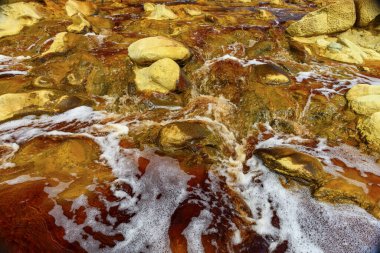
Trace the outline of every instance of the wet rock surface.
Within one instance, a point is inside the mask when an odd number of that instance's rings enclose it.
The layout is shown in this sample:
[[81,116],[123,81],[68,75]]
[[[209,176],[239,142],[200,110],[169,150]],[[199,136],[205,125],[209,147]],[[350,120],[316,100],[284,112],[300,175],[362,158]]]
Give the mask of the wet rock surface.
[[302,252],[307,248],[312,252],[376,252],[380,236],[380,103],[380,61],[378,8],[367,0],[317,1],[152,1],[47,1],[0,2],[0,225],[0,251],[21,252]]

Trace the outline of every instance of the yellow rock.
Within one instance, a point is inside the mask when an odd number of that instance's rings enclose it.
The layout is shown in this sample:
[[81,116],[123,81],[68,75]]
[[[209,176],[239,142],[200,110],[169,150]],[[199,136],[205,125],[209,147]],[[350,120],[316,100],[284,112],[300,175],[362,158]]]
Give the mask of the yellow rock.
[[[358,64],[362,64],[366,61],[380,61],[380,53],[379,53],[373,49],[367,47],[363,47],[363,44],[365,44],[366,38],[360,38],[360,35],[355,35],[355,37],[346,35],[348,32],[338,35],[338,38],[325,35],[316,36],[310,37],[294,37],[292,38],[294,41],[309,45],[306,49],[309,52],[313,52],[318,55],[324,57],[334,60],[342,62]],[[356,37],[355,42],[350,40]],[[375,47],[375,43],[373,43],[373,47]],[[370,41],[375,41],[374,39]]]
[[167,93],[170,91],[175,90],[180,77],[180,68],[176,62],[168,58],[159,60],[148,67],[140,69],[135,69],[135,82],[138,90],[144,92],[152,92]]
[[357,20],[357,24],[358,26],[362,27],[366,26],[380,14],[380,3],[376,0],[355,0],[356,4]]
[[380,150],[380,112],[375,112],[377,113],[374,113],[369,117],[362,121],[358,124],[358,128],[369,144],[372,147],[376,150]]
[[159,20],[163,20],[176,19],[178,16],[169,8],[167,8],[164,4],[160,4],[154,5],[155,4],[150,4],[148,5],[144,5],[144,10],[151,12],[149,16],[147,17],[148,19]]
[[83,14],[85,16],[90,16],[96,14],[98,11],[97,5],[92,2],[85,2],[73,0],[68,0],[65,5],[65,9],[68,16],[73,16],[79,13]]
[[54,92],[46,90],[37,91],[26,93],[11,93],[5,94],[0,96],[0,122],[12,118],[18,114],[22,113],[23,110],[28,109],[32,109],[36,111],[43,109],[47,106],[54,96]]
[[359,97],[351,101],[350,104],[351,107],[356,113],[361,114],[368,116],[369,116],[376,112],[380,112],[380,95],[368,95],[360,97]]
[[351,101],[360,97],[370,95],[380,95],[380,85],[374,85],[362,84],[358,84],[353,87],[347,92],[346,97],[348,101]]
[[198,16],[202,15],[202,11],[198,9],[190,8],[186,8],[184,9],[187,14],[191,16]]
[[313,36],[317,35],[334,33],[344,31],[350,29],[354,25],[356,20],[355,5],[353,0],[343,0],[326,6],[316,11],[310,13],[305,16],[300,20],[292,24],[287,28],[287,32],[292,36]]
[[138,63],[147,63],[156,61],[165,58],[169,58],[173,60],[184,60],[190,57],[190,50],[181,43],[166,37],[159,36],[155,37],[150,37],[138,40],[130,45],[128,49],[129,57],[134,61]]
[[47,51],[41,54],[41,57],[52,54],[61,54],[65,53],[76,46],[76,43],[79,38],[81,38],[81,35],[66,32],[62,32],[57,34],[56,34],[54,38],[54,42],[51,45]]
[[6,36],[14,35],[19,33],[25,26],[30,26],[38,22],[42,17],[39,11],[37,10],[38,6],[37,4],[33,3],[18,2],[18,3],[9,4],[0,6],[0,38]]
[[275,147],[271,148],[264,148],[255,150],[255,154],[261,158],[261,159],[267,167],[279,173],[290,177],[304,184],[309,185],[319,185],[326,179],[327,175],[324,171],[322,165],[318,159],[311,156],[307,154],[299,152],[290,148],[280,147]]
[[271,12],[267,10],[260,9],[259,12],[259,18],[265,20],[272,20],[276,19],[276,16]]
[[377,207],[376,203],[367,196],[361,187],[347,183],[344,179],[337,178],[328,182],[324,185],[316,190],[313,195],[316,199],[336,204],[354,204],[359,206],[375,216],[376,218],[380,218],[379,213],[379,207]]
[[351,107],[356,113],[365,115],[369,116],[376,112],[380,112],[380,86],[363,84],[358,84],[351,89],[347,92],[346,97]]
[[72,18],[73,24],[67,27],[67,31],[69,32],[76,33],[84,33],[89,31],[91,27],[91,25],[80,12],[77,14],[72,16]]

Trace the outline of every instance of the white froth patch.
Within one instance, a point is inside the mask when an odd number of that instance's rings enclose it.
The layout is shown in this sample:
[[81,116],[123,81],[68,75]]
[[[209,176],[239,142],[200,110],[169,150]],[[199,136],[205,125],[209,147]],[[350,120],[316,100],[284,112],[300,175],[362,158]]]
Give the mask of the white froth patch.
[[202,238],[201,240],[202,235],[207,229],[211,223],[213,218],[211,213],[208,210],[204,209],[204,211],[203,209],[198,217],[193,217],[191,221],[188,226],[182,233],[185,237],[187,241],[187,249],[188,253],[195,253],[204,252],[204,249],[202,243]]
[[24,182],[35,181],[46,179],[45,177],[32,177],[29,175],[22,175],[13,179],[1,182],[0,184],[4,184],[13,185],[24,183]]

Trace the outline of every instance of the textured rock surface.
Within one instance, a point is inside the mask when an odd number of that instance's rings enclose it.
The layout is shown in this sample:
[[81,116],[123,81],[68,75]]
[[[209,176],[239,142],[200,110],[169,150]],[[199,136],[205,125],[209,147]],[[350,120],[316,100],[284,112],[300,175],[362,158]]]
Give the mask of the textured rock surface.
[[380,13],[380,4],[378,1],[368,0],[355,0],[356,6],[357,18],[357,22],[358,26],[362,26],[360,27],[366,26],[377,17]]
[[370,116],[362,121],[358,126],[358,128],[367,141],[371,146],[377,150],[380,150],[380,112],[375,112],[377,113],[374,113]]
[[287,29],[288,33],[293,36],[313,36],[317,35],[334,33],[344,31],[351,28],[355,24],[356,18],[355,5],[353,0],[342,0],[324,7],[316,11],[310,13],[305,16],[300,20],[290,25]]

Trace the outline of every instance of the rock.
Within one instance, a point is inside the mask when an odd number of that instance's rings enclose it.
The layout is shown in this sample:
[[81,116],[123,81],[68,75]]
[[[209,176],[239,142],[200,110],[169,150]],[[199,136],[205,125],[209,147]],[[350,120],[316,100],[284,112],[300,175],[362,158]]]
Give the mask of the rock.
[[380,112],[380,86],[371,85],[363,84],[358,84],[352,88],[347,92],[346,97],[349,102],[350,106],[356,113],[364,115],[369,116],[376,112]]
[[380,86],[378,85],[359,84],[358,84],[353,87],[346,93],[346,97],[348,101],[351,101],[360,97],[368,95],[380,95]]
[[261,65],[256,65],[253,70],[255,73],[257,77],[258,82],[269,85],[289,85],[290,83],[290,79],[286,72],[279,67],[272,64],[263,64]]
[[213,133],[206,127],[208,126],[200,122],[173,122],[175,123],[170,123],[162,127],[158,135],[157,142],[160,148],[166,151],[170,151],[188,148],[195,145],[195,143],[198,143],[210,136]]
[[380,112],[380,95],[367,95],[355,99],[350,102],[351,107],[356,113],[364,115],[369,116],[376,112]]
[[350,29],[354,25],[356,20],[355,5],[353,0],[343,0],[326,6],[316,11],[310,13],[305,16],[300,20],[292,24],[287,28],[287,32],[292,36],[312,36],[324,34],[329,34],[344,31]]
[[151,12],[149,16],[147,17],[148,19],[159,20],[165,20],[176,19],[178,16],[169,8],[167,8],[164,4],[160,4],[154,5],[156,4],[147,3],[149,4],[144,4],[144,10],[148,12]]
[[337,178],[332,180],[331,180],[324,185],[312,193],[314,197],[319,200],[336,204],[354,204],[359,206],[375,216],[376,218],[380,218],[380,211],[375,202],[370,199],[365,193],[361,187],[347,183],[344,179]]
[[358,128],[361,134],[366,140],[371,147],[376,150],[380,151],[380,112],[375,112],[370,116],[362,121],[358,123]]
[[42,17],[41,13],[37,10],[39,5],[32,3],[20,2],[6,5],[0,5],[0,38],[3,37],[18,34],[24,27],[33,25],[39,21]]
[[[380,53],[368,47],[370,46],[363,47],[362,45],[366,39],[364,38],[358,38],[359,34],[353,36],[345,35],[349,32],[347,32],[340,35],[336,38],[325,35],[310,37],[306,38],[302,37],[293,37],[292,40],[306,45],[304,50],[310,54],[315,54],[319,56],[342,62],[358,64],[362,64],[366,61],[380,61]],[[356,38],[355,42],[351,41],[352,38]]]
[[85,33],[89,32],[91,28],[91,24],[85,18],[82,13],[78,13],[78,14],[72,16],[72,18],[73,24],[72,24],[66,28],[68,32],[77,33]]
[[263,162],[266,166],[274,171],[283,175],[288,176],[295,180],[307,185],[318,185],[322,184],[326,176],[322,165],[318,159],[304,153],[299,152],[290,148],[282,147],[275,147],[271,148],[264,148],[256,149],[255,153]]
[[150,66],[145,68],[135,70],[135,82],[138,91],[147,92],[152,92],[167,93],[175,89],[180,77],[180,68],[176,62],[168,58],[164,58],[154,63]]
[[376,51],[378,53],[380,53],[380,36],[379,36],[375,33],[373,33],[369,31],[361,29],[351,29],[342,33],[337,36],[339,39],[346,39],[359,46],[364,50],[369,49]]
[[150,63],[165,58],[169,58],[173,60],[184,60],[190,58],[190,50],[181,43],[166,37],[159,36],[155,37],[150,37],[138,40],[130,45],[128,49],[129,57],[134,61],[141,64],[144,63]]
[[260,19],[267,20],[275,20],[276,18],[276,16],[271,12],[267,10],[260,9],[258,10],[259,12],[258,16]]
[[357,21],[356,21],[358,26],[362,27],[366,26],[380,14],[380,5],[379,1],[373,0],[355,0],[356,6]]
[[198,16],[202,15],[202,11],[198,9],[190,8],[186,8],[184,9],[187,14],[191,16]]
[[34,87],[41,88],[45,88],[43,89],[49,88],[53,88],[55,85],[54,80],[48,77],[42,76],[38,76],[40,77],[35,78],[32,83]]
[[70,109],[77,106],[81,104],[81,99],[79,103],[77,99],[75,105],[71,104],[67,102],[67,96],[61,96],[55,92],[50,90],[40,90],[24,93],[10,93],[4,94],[0,96],[0,121],[4,121],[12,118],[18,116],[29,114],[37,114],[49,112],[49,113],[60,112],[60,111]]
[[68,0],[65,5],[65,9],[68,16],[70,16],[70,17],[80,13],[85,16],[90,16],[96,14],[98,11],[97,5],[92,2],[85,2],[73,0]]
[[41,54],[41,58],[47,55],[56,54],[62,54],[68,52],[68,51],[76,46],[76,42],[80,36],[72,33],[62,32],[57,34],[56,34],[54,38],[54,41],[50,46],[48,50]]

